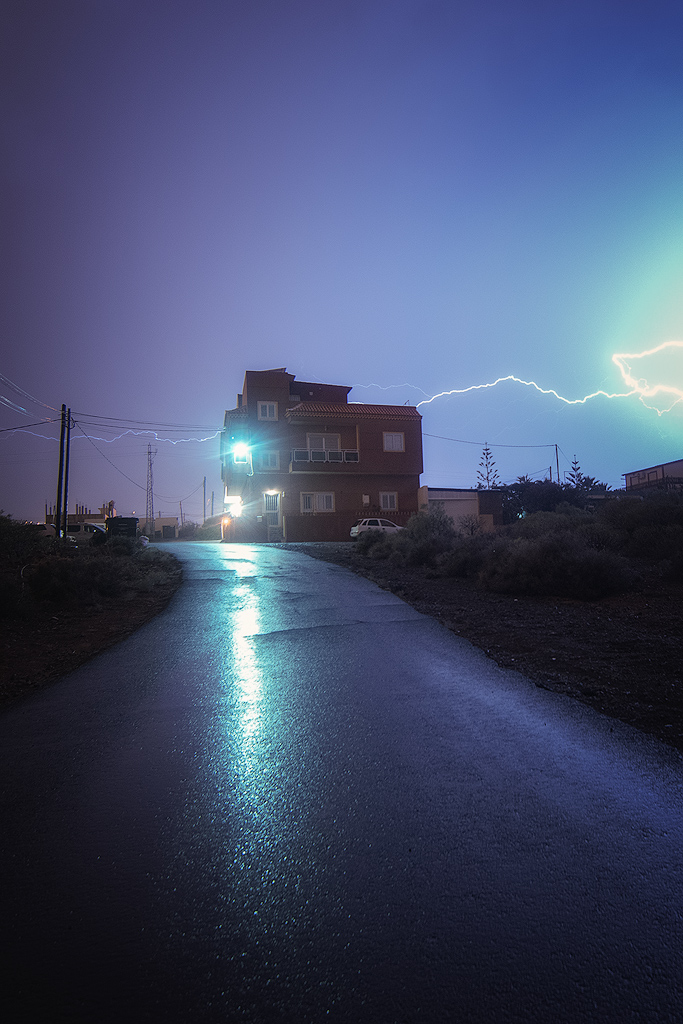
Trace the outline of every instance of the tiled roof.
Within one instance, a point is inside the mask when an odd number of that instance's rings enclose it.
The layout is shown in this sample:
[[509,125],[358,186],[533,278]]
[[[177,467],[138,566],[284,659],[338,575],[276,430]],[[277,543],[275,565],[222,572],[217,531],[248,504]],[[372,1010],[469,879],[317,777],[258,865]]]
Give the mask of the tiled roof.
[[414,406],[372,405],[361,403],[340,404],[329,403],[303,402],[287,410],[286,414],[289,419],[303,419],[315,417],[323,417],[337,419],[372,419],[413,420],[422,418],[420,414]]

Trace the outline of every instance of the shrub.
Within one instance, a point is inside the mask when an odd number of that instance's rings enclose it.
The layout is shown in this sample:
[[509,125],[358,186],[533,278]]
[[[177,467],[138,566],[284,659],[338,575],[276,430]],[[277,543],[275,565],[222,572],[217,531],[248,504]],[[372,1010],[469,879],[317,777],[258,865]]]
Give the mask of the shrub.
[[577,536],[544,536],[536,540],[510,539],[499,545],[486,560],[479,574],[479,582],[484,588],[495,592],[535,596],[552,596],[591,600],[629,589],[634,586],[638,578],[623,558],[611,552],[594,550],[585,546]]
[[17,522],[10,516],[0,510],[0,558],[4,561],[11,561],[24,559],[29,557],[37,550],[42,542],[35,524]]
[[220,522],[208,522],[197,527],[195,531],[192,539],[204,541],[221,541],[221,526]]
[[28,588],[35,599],[40,602],[81,605],[93,604],[102,598],[116,596],[122,591],[123,581],[120,570],[113,558],[66,557],[62,555],[53,555],[37,560],[27,575]]
[[382,531],[378,529],[364,531],[358,538],[356,544],[356,548],[359,552],[367,557],[378,558],[387,558],[393,549],[392,539]]
[[469,578],[477,575],[483,566],[488,556],[500,541],[497,535],[487,534],[479,534],[471,537],[457,538],[450,549],[438,559],[438,567],[445,576],[456,578]]

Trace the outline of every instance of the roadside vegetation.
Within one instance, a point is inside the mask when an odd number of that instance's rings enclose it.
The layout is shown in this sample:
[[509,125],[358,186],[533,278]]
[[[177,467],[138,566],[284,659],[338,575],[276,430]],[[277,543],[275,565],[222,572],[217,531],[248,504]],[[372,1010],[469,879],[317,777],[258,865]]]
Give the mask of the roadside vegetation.
[[[683,582],[683,500],[679,495],[663,493],[645,498],[606,494],[594,503],[568,500],[568,489],[556,486],[559,500],[553,510],[523,511],[511,522],[492,533],[482,533],[475,522],[453,523],[440,508],[415,515],[404,530],[394,536],[370,530],[357,541],[357,551],[368,559],[387,560],[395,567],[428,567],[433,575],[468,580],[481,590],[502,594],[594,600],[640,588],[644,574],[653,572],[670,582]],[[542,497],[547,499],[548,483],[527,486],[526,490],[533,495],[534,486],[545,491]]]
[[183,580],[179,562],[165,549],[154,546],[144,547],[134,540],[119,537],[79,546],[45,537],[34,525],[21,523],[0,512],[0,708],[79,666],[91,657],[134,631],[165,607]]
[[114,601],[129,601],[167,582],[168,574],[178,572],[178,564],[171,554],[152,546],[143,547],[133,539],[119,537],[78,547],[62,541],[41,536],[33,525],[18,522],[0,512],[0,618],[17,617],[28,618],[57,609],[99,609],[106,603]]

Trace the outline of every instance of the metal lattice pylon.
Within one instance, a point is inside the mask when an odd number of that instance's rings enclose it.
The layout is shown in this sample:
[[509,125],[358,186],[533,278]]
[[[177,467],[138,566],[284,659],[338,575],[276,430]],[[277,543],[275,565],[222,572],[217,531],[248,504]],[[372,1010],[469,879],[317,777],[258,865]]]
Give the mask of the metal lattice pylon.
[[154,535],[154,509],[153,486],[153,457],[157,453],[152,451],[151,444],[148,444],[147,458],[147,491],[146,504],[145,535],[151,539]]

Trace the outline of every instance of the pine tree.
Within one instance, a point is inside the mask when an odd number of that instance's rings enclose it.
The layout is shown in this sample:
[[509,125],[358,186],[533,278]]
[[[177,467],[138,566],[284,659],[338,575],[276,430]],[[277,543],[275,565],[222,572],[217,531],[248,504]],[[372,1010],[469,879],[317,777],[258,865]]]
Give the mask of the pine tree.
[[501,483],[489,445],[485,443],[479,465],[479,469],[477,473],[477,488],[489,490],[496,487],[500,487]]
[[568,481],[571,486],[577,489],[582,489],[584,482],[584,478],[577,458],[575,454],[572,463],[571,470],[568,475]]

